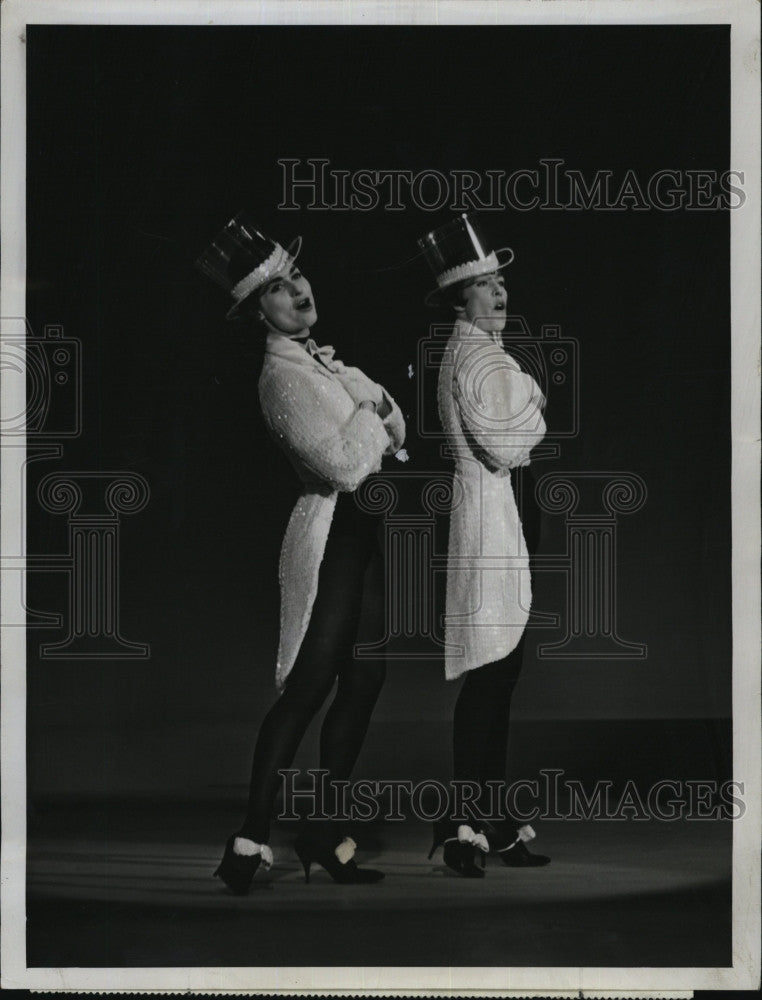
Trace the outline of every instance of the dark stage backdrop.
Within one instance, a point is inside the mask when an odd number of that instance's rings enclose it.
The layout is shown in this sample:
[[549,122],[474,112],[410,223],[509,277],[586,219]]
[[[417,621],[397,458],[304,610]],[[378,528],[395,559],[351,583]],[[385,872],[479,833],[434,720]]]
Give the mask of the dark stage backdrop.
[[[125,638],[150,644],[149,660],[44,660],[39,643],[63,638],[63,631],[30,629],[28,675],[31,788],[42,793],[184,789],[189,795],[244,781],[254,727],[272,700],[278,615],[277,560],[281,537],[298,489],[295,476],[265,434],[257,404],[258,347],[251,335],[224,323],[225,297],[194,270],[193,260],[224,222],[245,206],[282,242],[303,235],[302,267],[312,282],[320,317],[314,336],[388,386],[409,416],[408,471],[446,470],[435,443],[420,436],[416,428],[417,346],[433,318],[421,301],[431,279],[415,253],[415,238],[455,214],[422,210],[316,211],[278,211],[284,188],[279,158],[327,157],[335,170],[537,170],[541,158],[556,157],[589,178],[602,169],[646,179],[662,169],[725,171],[729,165],[729,33],[725,27],[116,28],[32,27],[28,31],[28,317],[37,336],[52,323],[82,343],[82,434],[65,442],[62,458],[29,464],[29,552],[66,552],[67,520],[41,510],[34,493],[43,474],[91,470],[137,472],[151,485],[149,505],[121,523],[121,629]],[[642,478],[648,490],[644,507],[618,519],[617,626],[622,639],[648,645],[645,660],[542,660],[530,655],[514,703],[519,720],[572,720],[723,719],[731,714],[729,213],[725,211],[506,211],[483,213],[498,245],[509,243],[517,256],[507,275],[510,311],[524,316],[534,335],[551,323],[579,344],[580,431],[539,472],[627,471]],[[415,759],[442,745],[455,693],[437,662],[392,662],[371,741],[379,761],[391,741],[403,773],[406,745]],[[36,573],[29,578],[30,604],[42,611],[66,610],[64,574]],[[561,611],[566,597],[561,572],[536,574],[536,607]],[[541,552],[563,551],[564,517],[546,515]],[[579,751],[573,740],[551,765],[565,768]],[[558,641],[561,631],[537,630],[530,643]],[[551,391],[547,423],[563,418]]]

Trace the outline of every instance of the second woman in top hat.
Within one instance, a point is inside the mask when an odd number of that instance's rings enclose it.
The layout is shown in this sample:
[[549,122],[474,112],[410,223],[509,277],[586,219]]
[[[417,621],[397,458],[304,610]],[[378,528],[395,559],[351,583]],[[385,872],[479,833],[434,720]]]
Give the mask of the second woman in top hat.
[[[380,583],[381,567],[376,518],[360,508],[352,494],[361,483],[380,469],[383,457],[401,450],[405,433],[403,417],[389,394],[358,369],[343,365],[330,347],[318,347],[308,334],[318,318],[311,285],[295,264],[302,243],[299,239],[287,249],[262,234],[243,213],[232,220],[198,260],[199,268],[233,296],[228,315],[260,327],[254,334],[266,337],[265,355],[258,393],[266,425],[298,474],[303,486],[287,526],[280,557],[281,621],[276,680],[280,694],[261,725],[254,752],[247,810],[242,826],[229,839],[217,873],[234,892],[246,893],[258,866],[273,864],[269,843],[271,815],[281,779],[280,771],[290,766],[303,735],[335,685],[337,689],[320,731],[320,764],[332,781],[348,778],[358,757],[384,677],[384,661],[354,662],[352,654],[360,618],[364,587]],[[381,872],[357,867],[353,859],[356,843],[332,823],[313,823],[297,837],[296,847],[308,881],[311,863],[320,863],[337,882],[374,882],[383,877]],[[333,802],[321,803],[329,815]]]
[[475,851],[493,848],[508,867],[537,867],[548,863],[549,858],[529,852],[524,843],[535,836],[532,828],[496,814],[490,823],[481,818],[492,814],[490,789],[505,784],[511,696],[522,666],[524,633],[531,601],[529,558],[539,536],[539,515],[529,470],[530,452],[545,436],[544,397],[535,381],[503,347],[501,335],[507,320],[507,294],[501,271],[514,260],[512,249],[491,251],[476,222],[465,214],[419,239],[419,245],[436,278],[436,287],[426,298],[427,304],[444,306],[455,320],[440,366],[438,392],[440,418],[455,465],[449,534],[445,627],[447,679],[463,678],[453,718],[453,771],[455,780],[474,782],[478,787],[477,816],[456,818],[451,815],[436,825],[433,851],[443,844],[445,863],[463,877],[482,877],[483,870],[474,864]]

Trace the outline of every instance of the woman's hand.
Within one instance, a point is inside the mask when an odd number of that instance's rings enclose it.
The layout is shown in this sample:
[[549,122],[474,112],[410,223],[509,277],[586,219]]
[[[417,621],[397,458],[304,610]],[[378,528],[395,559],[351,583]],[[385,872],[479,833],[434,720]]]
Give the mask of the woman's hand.
[[382,402],[382,389],[357,368],[348,368],[338,376],[345,390],[358,406],[364,401],[372,401],[378,410]]

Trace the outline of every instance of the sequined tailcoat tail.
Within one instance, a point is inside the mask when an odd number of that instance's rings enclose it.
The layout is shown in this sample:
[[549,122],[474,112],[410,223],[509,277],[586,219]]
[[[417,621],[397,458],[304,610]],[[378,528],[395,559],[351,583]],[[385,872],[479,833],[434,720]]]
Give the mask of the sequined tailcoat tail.
[[[394,455],[404,444],[405,430],[403,415],[389,394],[359,369],[346,366],[335,358],[330,348],[309,351],[298,340],[270,332],[259,384],[259,397],[266,426],[278,445],[283,449],[303,483],[303,490],[292,512],[282,544],[279,571],[281,598],[280,635],[275,684],[281,689],[295,661],[306,632],[318,587],[318,577],[339,491],[353,492],[366,477],[380,469],[383,455]],[[368,399],[389,412],[383,417],[357,404]]]
[[439,414],[455,464],[449,533],[445,629],[446,644],[445,669],[448,680],[506,656],[517,646],[528,619],[532,598],[528,554],[509,474],[512,467],[528,465],[531,450],[542,440],[546,429],[542,412],[545,400],[535,381],[503,349],[500,335],[485,332],[466,320],[456,319],[439,372],[438,394]]

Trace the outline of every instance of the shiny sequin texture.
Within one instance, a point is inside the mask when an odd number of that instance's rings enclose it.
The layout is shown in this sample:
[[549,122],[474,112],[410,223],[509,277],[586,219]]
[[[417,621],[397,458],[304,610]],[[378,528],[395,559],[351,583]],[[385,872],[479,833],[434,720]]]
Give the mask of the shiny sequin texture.
[[[304,486],[291,516],[282,545],[279,569],[281,593],[281,618],[276,683],[281,688],[293,665],[306,632],[317,591],[319,571],[339,491],[353,492],[368,475],[379,470],[383,456],[395,454],[404,444],[405,427],[401,412],[386,391],[358,369],[347,367],[333,357],[331,348],[318,348],[312,341],[315,357],[297,341],[273,333],[269,337],[259,385],[259,397],[266,426],[295,469]],[[361,401],[386,402],[390,413],[382,420],[372,409],[358,408]]]
[[453,679],[465,672],[507,656],[519,643],[532,604],[528,556],[509,475],[511,468],[529,463],[529,454],[546,433],[542,410],[545,400],[533,379],[522,371],[491,335],[458,320],[444,352],[454,363],[440,368],[438,395],[440,417],[455,463],[449,542],[445,628],[447,651],[445,661],[446,676]]

